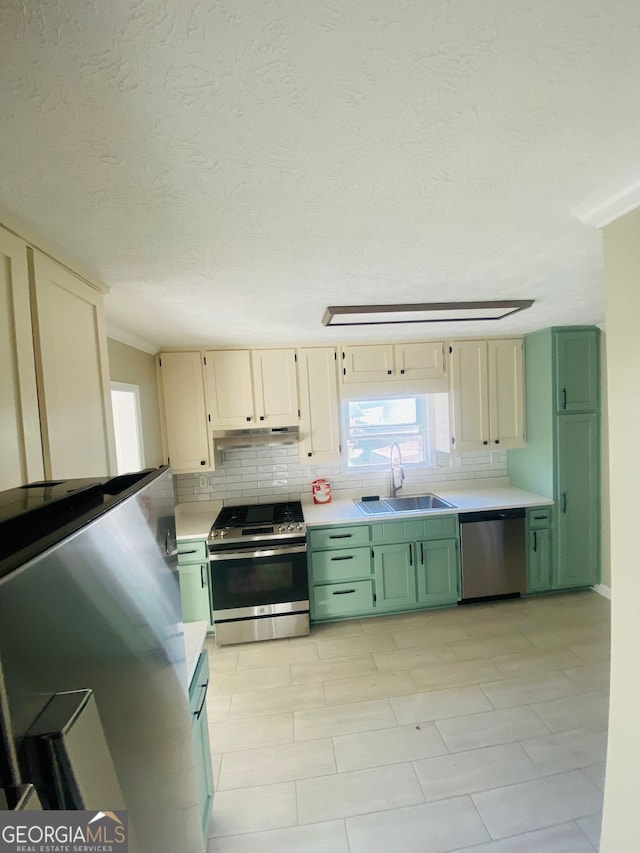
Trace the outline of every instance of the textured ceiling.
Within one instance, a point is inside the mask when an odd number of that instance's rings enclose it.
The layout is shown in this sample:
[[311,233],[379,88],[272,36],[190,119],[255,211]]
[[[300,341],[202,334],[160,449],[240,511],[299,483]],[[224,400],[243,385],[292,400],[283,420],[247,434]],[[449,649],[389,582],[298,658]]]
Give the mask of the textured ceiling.
[[[248,345],[517,333],[552,324],[600,322],[605,319],[600,234],[570,218],[570,209],[601,186],[637,167],[640,132],[640,3],[636,0],[317,0],[93,0],[50,0],[40,3],[0,0],[0,117],[0,205],[65,257],[111,287],[106,310],[112,323],[161,345],[225,344]],[[349,329],[324,329],[319,323],[326,305],[515,298],[535,298],[535,307],[501,323]]]

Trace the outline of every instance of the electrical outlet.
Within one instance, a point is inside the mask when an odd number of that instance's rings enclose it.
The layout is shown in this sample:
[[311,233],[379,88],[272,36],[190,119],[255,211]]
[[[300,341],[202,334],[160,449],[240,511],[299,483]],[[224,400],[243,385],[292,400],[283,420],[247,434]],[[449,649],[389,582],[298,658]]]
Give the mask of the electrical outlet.
[[208,484],[208,479],[206,475],[200,475],[199,478],[199,487],[202,489],[207,488]]

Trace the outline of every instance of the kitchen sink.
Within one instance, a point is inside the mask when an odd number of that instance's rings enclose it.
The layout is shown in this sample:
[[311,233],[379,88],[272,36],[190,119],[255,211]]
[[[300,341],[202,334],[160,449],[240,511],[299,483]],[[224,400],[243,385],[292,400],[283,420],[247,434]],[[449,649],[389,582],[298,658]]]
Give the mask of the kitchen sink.
[[453,505],[432,494],[411,497],[400,497],[384,499],[384,502],[391,507],[394,512],[400,512],[424,510],[452,508]]
[[389,498],[370,501],[354,501],[359,510],[365,514],[371,515],[388,514],[398,512],[423,512],[431,510],[455,508],[453,505],[432,494],[425,495]]

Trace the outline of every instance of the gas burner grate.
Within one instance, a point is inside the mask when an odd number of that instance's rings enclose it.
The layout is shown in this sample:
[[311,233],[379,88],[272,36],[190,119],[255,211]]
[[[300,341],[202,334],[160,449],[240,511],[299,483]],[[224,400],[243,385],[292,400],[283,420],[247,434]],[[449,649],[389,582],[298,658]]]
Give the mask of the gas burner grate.
[[278,503],[273,505],[274,513],[273,519],[276,524],[288,522],[303,522],[304,518],[301,503],[299,502],[287,502],[285,503]]

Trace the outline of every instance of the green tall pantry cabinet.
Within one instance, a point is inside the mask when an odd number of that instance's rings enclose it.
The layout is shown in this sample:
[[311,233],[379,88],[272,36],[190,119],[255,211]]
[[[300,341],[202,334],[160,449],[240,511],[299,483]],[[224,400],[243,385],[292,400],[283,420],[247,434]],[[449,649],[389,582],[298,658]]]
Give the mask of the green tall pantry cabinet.
[[[555,499],[551,529],[551,567],[548,590],[590,586],[600,581],[600,368],[599,359],[600,333],[596,327],[559,327],[534,333],[525,337],[525,363],[527,398],[527,447],[508,451],[508,471],[512,485]],[[543,591],[536,565],[537,555],[530,555],[529,591]]]

